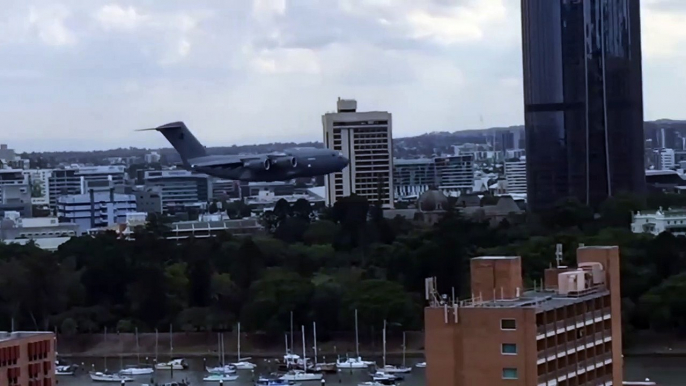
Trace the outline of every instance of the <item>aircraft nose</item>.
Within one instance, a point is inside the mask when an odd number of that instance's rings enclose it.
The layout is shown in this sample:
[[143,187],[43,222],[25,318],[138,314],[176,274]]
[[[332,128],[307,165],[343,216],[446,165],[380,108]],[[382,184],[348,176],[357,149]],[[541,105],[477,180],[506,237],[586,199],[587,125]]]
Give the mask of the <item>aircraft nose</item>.
[[343,166],[343,168],[347,167],[349,164],[349,159],[343,156],[341,156],[339,157]]

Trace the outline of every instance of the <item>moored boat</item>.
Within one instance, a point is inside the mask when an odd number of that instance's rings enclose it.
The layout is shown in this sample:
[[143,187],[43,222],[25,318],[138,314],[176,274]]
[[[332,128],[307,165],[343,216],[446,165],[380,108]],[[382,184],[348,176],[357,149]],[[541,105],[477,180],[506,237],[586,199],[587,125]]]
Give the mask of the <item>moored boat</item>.
[[154,368],[150,365],[140,364],[138,365],[131,365],[119,371],[120,375],[132,376],[154,374]]
[[171,361],[162,363],[158,363],[155,365],[155,369],[160,370],[187,370],[188,368],[188,363],[184,360],[186,359],[182,359],[178,358],[180,359],[174,359]]
[[319,381],[323,378],[323,374],[319,373],[313,373],[307,372],[300,370],[292,370],[278,378],[283,381],[303,382],[310,381]]
[[215,373],[207,376],[203,378],[204,383],[205,382],[230,382],[235,381],[239,378],[238,375],[234,375],[223,373]]
[[288,381],[282,380],[278,378],[270,378],[260,377],[256,383],[255,381],[255,386],[298,386],[302,385],[300,383],[296,383],[292,381]]
[[89,375],[93,382],[109,382],[113,383],[132,382],[133,378],[118,374],[114,373],[94,372],[90,372]]
[[426,368],[426,362],[420,362],[415,365],[415,367],[420,368]]

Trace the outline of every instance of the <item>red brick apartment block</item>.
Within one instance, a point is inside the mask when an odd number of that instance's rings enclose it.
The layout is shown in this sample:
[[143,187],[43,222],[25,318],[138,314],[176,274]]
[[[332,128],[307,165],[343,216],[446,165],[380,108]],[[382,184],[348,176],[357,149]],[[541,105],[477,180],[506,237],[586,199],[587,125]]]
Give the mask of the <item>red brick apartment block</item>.
[[479,257],[471,260],[471,282],[472,298],[458,301],[433,293],[430,297],[430,304],[425,310],[425,339],[427,386],[577,386],[622,385],[622,373],[621,318],[619,280],[619,247],[582,247],[577,250],[577,267],[557,267],[546,270],[543,283],[533,290],[524,290],[520,257]]

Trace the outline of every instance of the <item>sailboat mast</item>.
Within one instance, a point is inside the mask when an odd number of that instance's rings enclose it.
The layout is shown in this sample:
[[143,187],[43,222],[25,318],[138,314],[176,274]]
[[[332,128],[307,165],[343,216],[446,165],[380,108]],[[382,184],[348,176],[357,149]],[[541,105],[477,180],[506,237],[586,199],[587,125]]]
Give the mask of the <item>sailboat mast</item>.
[[302,327],[302,337],[303,355],[303,369],[306,369],[306,353],[305,334],[305,328],[303,324]]
[[158,359],[158,342],[159,344],[158,338],[159,340],[158,334],[158,330],[156,327],[155,332],[155,363],[157,363]]
[[237,361],[241,362],[241,326],[240,322],[238,322],[237,329],[238,334],[237,341],[237,353],[238,357]]
[[225,364],[225,347],[224,336],[222,332],[221,337],[221,365],[224,366]]
[[[105,327],[104,330],[104,338],[105,346],[107,346],[107,327]],[[107,354],[105,354],[104,359],[104,363],[105,371],[107,371]]]
[[383,329],[383,362],[384,368],[386,365],[386,320],[384,320]]
[[221,361],[221,334],[219,333],[217,333],[218,343],[218,361],[220,366],[222,366]]
[[291,335],[290,349],[293,350],[294,348],[294,332],[293,315],[293,311],[291,311],[290,314],[290,337]]
[[355,333],[356,351],[356,355],[359,359],[360,356],[359,349],[359,345],[358,326],[358,311],[359,310],[355,309]]
[[136,346],[137,356],[137,361],[139,365],[140,363],[140,353],[138,335],[138,330],[136,326],[135,331]]
[[406,333],[407,332],[403,331],[403,356],[402,367],[405,368],[406,366]]
[[316,366],[317,362],[317,355],[318,357],[317,350],[317,346],[316,327],[316,322],[313,322],[313,330],[314,348],[314,363]]
[[170,337],[170,360],[173,360],[173,326],[174,325],[170,324],[170,333],[169,331]]

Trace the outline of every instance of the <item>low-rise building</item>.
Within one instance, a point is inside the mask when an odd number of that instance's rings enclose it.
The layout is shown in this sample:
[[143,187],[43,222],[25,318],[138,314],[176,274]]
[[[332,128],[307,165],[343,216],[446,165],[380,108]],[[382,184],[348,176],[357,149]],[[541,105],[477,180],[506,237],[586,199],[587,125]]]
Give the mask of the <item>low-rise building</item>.
[[151,170],[145,171],[144,180],[146,189],[153,189],[158,191],[161,199],[163,212],[168,213],[171,208],[189,204],[206,203],[212,198],[211,193],[210,182],[207,175],[195,173],[185,170]]
[[2,375],[0,385],[4,386],[15,385],[28,386],[32,385],[49,386],[57,385],[55,377],[55,335],[51,332],[0,332],[0,371]]
[[506,182],[506,192],[509,194],[527,194],[527,185],[526,160],[516,160],[514,161],[506,161],[504,165],[504,171]]
[[5,243],[11,243],[24,245],[30,242],[43,249],[53,251],[73,237],[78,236],[80,232],[78,224],[66,223],[60,223],[56,217],[22,218],[19,212],[7,212],[0,226],[0,240]]
[[96,191],[92,189],[87,194],[69,195],[59,197],[57,204],[57,214],[60,222],[68,222],[78,224],[82,233],[92,228],[107,227],[119,223],[124,223],[126,219],[126,214],[132,212],[136,212],[136,200],[134,195],[114,193],[113,188],[108,191]]
[[447,194],[462,194],[471,192],[474,184],[474,177],[473,154],[466,155],[413,159],[394,159],[393,177],[396,197],[400,199],[404,197],[416,197],[433,187],[437,188]]
[[261,233],[264,230],[258,218],[254,217],[239,219],[230,219],[222,214],[211,214],[207,215],[201,215],[198,221],[188,221],[171,223],[169,231],[165,237],[166,239],[175,240],[182,240],[190,237],[197,238],[207,238],[216,236],[216,235],[228,232],[234,235],[252,235]]
[[633,233],[648,233],[656,235],[666,231],[678,235],[686,235],[686,209],[672,209],[664,210],[661,208],[655,211],[640,211],[633,214],[631,228]]

